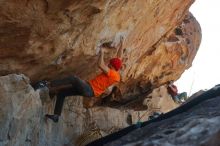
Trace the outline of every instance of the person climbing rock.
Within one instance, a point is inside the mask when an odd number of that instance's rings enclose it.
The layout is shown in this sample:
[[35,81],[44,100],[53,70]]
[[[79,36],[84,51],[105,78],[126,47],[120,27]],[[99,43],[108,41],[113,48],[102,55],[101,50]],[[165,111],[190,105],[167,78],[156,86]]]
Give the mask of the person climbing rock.
[[108,65],[105,64],[104,59],[105,47],[107,46],[101,46],[100,54],[98,62],[98,65],[102,72],[99,74],[94,78],[88,81],[83,80],[78,77],[74,76],[70,76],[63,79],[50,81],[51,82],[44,81],[40,81],[36,86],[35,84],[35,89],[41,88],[46,86],[48,87],[50,96],[52,96],[52,88],[56,88],[65,85],[71,84],[71,86],[66,88],[60,89],[56,94],[57,97],[55,105],[54,114],[46,114],[45,116],[57,123],[61,114],[65,98],[65,97],[70,96],[81,96],[93,98],[97,98],[104,93],[107,88],[119,82],[120,82],[120,75],[119,70],[121,69],[122,63],[122,59],[121,61],[123,51],[122,47],[123,41],[122,43],[123,38],[120,38],[120,42],[118,46],[116,47],[117,51],[116,50],[117,56],[114,58],[110,59]]
[[167,88],[168,92],[171,96],[173,100],[177,103],[182,103],[186,101],[187,97],[187,93],[186,92],[178,93],[178,89],[177,88],[173,83],[173,81],[170,81]]

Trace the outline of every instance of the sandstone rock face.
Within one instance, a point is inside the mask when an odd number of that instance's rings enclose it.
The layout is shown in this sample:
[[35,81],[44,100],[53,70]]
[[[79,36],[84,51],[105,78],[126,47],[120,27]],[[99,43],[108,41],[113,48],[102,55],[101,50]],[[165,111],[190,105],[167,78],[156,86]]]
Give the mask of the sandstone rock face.
[[146,105],[148,110],[152,112],[150,113],[156,112],[160,112],[164,113],[168,112],[173,109],[174,109],[179,106],[177,103],[175,103],[171,96],[168,94],[167,87],[165,86],[161,86],[161,87],[154,89],[151,94],[149,94],[147,98],[144,99],[143,104],[144,105]]
[[[116,0],[112,1],[98,0],[23,0],[1,0],[0,5],[0,75],[5,75],[11,73],[22,73],[30,77],[32,82],[43,79],[52,79],[74,74],[86,80],[95,76],[99,71],[96,65],[99,51],[98,46],[106,42],[113,42],[113,44],[118,44],[120,36],[124,36],[124,55],[123,59],[124,63],[122,74],[123,83],[119,85],[121,95],[127,98],[145,91],[149,89],[153,85],[158,86],[169,80],[174,80],[178,79],[185,69],[189,68],[200,44],[201,32],[199,25],[195,19],[188,11],[190,6],[194,0],[156,0]],[[109,49],[106,55],[106,61],[115,54],[115,49]]]
[[220,107],[219,105],[220,99],[219,95],[218,97],[205,101],[189,110],[183,113],[162,121],[149,124],[149,125],[142,128],[134,131],[119,139],[106,145],[109,146],[121,145],[130,146],[138,145],[141,146],[174,146],[178,145],[183,146],[218,146],[220,142],[219,143],[220,133]]

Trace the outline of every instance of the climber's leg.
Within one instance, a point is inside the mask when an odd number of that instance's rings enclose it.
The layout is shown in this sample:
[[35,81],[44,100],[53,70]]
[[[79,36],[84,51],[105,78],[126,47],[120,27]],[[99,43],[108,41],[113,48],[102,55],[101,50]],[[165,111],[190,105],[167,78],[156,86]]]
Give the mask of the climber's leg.
[[66,96],[70,96],[74,94],[74,90],[71,86],[71,88],[64,89],[60,91],[57,95],[56,103],[55,104],[54,115],[51,115],[47,114],[46,117],[51,119],[55,122],[58,122],[59,118],[59,117],[61,114],[64,102]]
[[56,87],[65,85],[72,84],[73,81],[74,83],[74,78],[73,80],[72,76],[68,76],[70,77],[67,77],[60,79],[50,81],[50,87]]
[[[63,78],[65,79],[51,81],[50,83],[49,90],[50,88],[50,93],[52,93],[56,92],[56,87],[61,86],[65,86],[64,88],[70,88],[72,85],[73,91],[71,96],[78,95],[89,97],[90,97],[94,96],[93,91],[89,83],[86,82],[75,76],[69,76],[71,77]],[[68,85],[70,86],[67,87],[67,85]],[[66,91],[60,91],[63,92],[64,92]],[[59,92],[61,92],[59,91],[57,91]],[[62,87],[61,89],[62,90]],[[58,90],[60,89],[57,89]]]
[[180,101],[178,95],[174,96],[172,96],[172,99],[175,101],[173,102],[180,103]]
[[61,114],[64,102],[66,96],[76,96],[76,95],[89,97],[93,97],[94,95],[93,91],[90,85],[86,82],[78,78],[73,77],[75,78],[73,79],[72,80],[72,87],[71,87],[64,89],[60,90],[57,95],[57,98],[54,111],[54,115],[46,115],[46,117],[51,119],[55,122],[58,122],[59,117]]

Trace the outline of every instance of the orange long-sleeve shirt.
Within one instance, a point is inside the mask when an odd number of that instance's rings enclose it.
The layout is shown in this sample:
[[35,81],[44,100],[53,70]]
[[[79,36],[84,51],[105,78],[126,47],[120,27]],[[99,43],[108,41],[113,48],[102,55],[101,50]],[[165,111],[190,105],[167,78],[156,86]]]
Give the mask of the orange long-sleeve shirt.
[[115,71],[116,70],[109,69],[109,72],[107,74],[105,73],[104,72],[98,75],[93,79],[92,78],[89,82],[92,88],[95,95],[96,96],[98,96],[105,92],[105,91],[107,88],[115,83],[120,81],[120,76],[119,72]]

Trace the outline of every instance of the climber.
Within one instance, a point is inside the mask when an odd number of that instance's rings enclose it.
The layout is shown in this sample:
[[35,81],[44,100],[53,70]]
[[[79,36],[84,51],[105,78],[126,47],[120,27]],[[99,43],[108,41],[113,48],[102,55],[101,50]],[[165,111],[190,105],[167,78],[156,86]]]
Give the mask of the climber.
[[105,47],[109,47],[105,45],[101,46],[100,54],[98,62],[98,65],[102,72],[99,74],[94,78],[87,82],[75,76],[70,76],[66,78],[59,80],[54,80],[49,82],[45,81],[39,81],[35,89],[41,88],[47,86],[49,90],[49,94],[51,92],[50,91],[53,87],[57,87],[69,84],[71,84],[71,86],[67,88],[62,89],[58,91],[55,106],[54,113],[53,115],[47,114],[46,113],[45,117],[50,119],[54,121],[54,122],[58,122],[62,109],[64,102],[66,96],[76,96],[76,95],[93,98],[97,98],[105,92],[105,91],[108,87],[113,85],[120,81],[120,75],[119,71],[122,65],[122,61],[121,60],[123,52],[122,46],[123,42],[122,43],[123,38],[121,36],[119,45],[114,49],[118,50],[116,52],[117,57],[115,58],[110,59],[109,64],[107,65],[105,64],[104,59]]
[[168,87],[167,88],[168,92],[171,96],[173,100],[177,103],[182,103],[186,101],[187,97],[187,93],[185,92],[181,92],[183,93],[178,94],[178,89],[177,88],[173,83],[173,81],[171,81],[168,83]]

